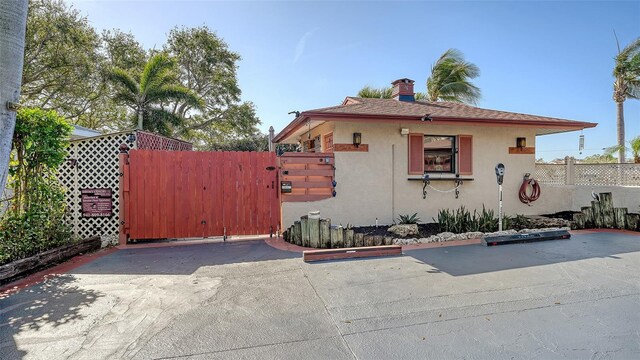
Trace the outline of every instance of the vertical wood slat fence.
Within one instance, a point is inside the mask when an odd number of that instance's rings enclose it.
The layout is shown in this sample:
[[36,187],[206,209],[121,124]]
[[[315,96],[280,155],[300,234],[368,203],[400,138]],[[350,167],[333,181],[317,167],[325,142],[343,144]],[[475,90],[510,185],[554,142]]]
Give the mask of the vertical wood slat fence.
[[255,235],[276,233],[280,222],[280,205],[277,188],[276,158],[274,153],[266,152],[183,152],[140,150],[130,150],[128,154],[121,154],[121,214],[122,218],[120,244],[126,243],[127,238],[134,239],[185,238],[230,235]]

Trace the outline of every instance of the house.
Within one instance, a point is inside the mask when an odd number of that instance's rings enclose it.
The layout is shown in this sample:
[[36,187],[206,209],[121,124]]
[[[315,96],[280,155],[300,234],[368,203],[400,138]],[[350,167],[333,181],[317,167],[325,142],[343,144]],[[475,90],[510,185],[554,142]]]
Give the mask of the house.
[[[281,158],[282,224],[285,228],[310,211],[320,211],[321,216],[331,218],[333,223],[358,225],[391,224],[399,215],[417,213],[423,222],[431,222],[443,208],[455,209],[462,205],[471,210],[498,207],[498,189],[495,172],[495,165],[502,162],[507,170],[503,181],[505,214],[536,214],[539,208],[521,203],[518,194],[524,175],[535,171],[535,136],[578,130],[595,127],[594,123],[485,109],[458,103],[416,101],[414,95],[414,80],[400,79],[393,82],[393,99],[379,99],[347,97],[341,105],[302,112],[272,140],[281,144],[300,144],[310,158],[295,163],[307,170],[287,170],[288,162],[306,154],[284,154]],[[326,188],[327,180],[331,180],[331,189]],[[428,182],[423,181],[423,174],[428,175]],[[326,170],[312,170],[323,166]],[[328,174],[327,166],[334,170]]]

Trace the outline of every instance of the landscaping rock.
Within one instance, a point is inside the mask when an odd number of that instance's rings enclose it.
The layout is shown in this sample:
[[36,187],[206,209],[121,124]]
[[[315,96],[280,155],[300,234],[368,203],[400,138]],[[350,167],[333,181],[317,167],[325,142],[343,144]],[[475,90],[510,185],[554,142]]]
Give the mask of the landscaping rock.
[[417,235],[419,232],[418,225],[416,224],[398,224],[400,225],[395,225],[390,227],[387,231],[401,237],[405,237],[411,235]]

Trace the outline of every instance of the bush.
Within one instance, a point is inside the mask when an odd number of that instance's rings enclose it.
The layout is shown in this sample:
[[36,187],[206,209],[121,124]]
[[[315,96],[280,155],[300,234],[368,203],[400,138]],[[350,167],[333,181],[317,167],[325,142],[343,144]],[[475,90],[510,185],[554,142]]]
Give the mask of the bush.
[[417,215],[417,213],[412,214],[414,215],[399,215],[398,221],[399,219],[399,224],[417,224],[420,220],[420,219]]
[[63,190],[56,179],[56,170],[65,158],[71,126],[53,111],[23,108],[18,111],[13,142],[12,159],[9,169],[9,183],[14,193],[7,210],[0,220],[0,264],[27,257],[46,250],[71,242],[71,228],[65,216],[66,210]]

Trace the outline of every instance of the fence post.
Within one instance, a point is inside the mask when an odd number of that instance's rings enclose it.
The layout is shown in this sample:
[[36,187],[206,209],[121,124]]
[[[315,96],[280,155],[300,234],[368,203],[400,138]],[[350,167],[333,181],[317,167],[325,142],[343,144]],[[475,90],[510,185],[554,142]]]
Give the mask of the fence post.
[[129,152],[129,147],[124,143],[119,146],[119,211],[118,215],[119,219],[119,245],[126,245],[128,238],[128,229],[129,225],[127,221],[129,216],[128,212],[129,192]]
[[573,157],[567,156],[565,158],[565,184],[568,185],[574,185],[575,183],[575,160]]

